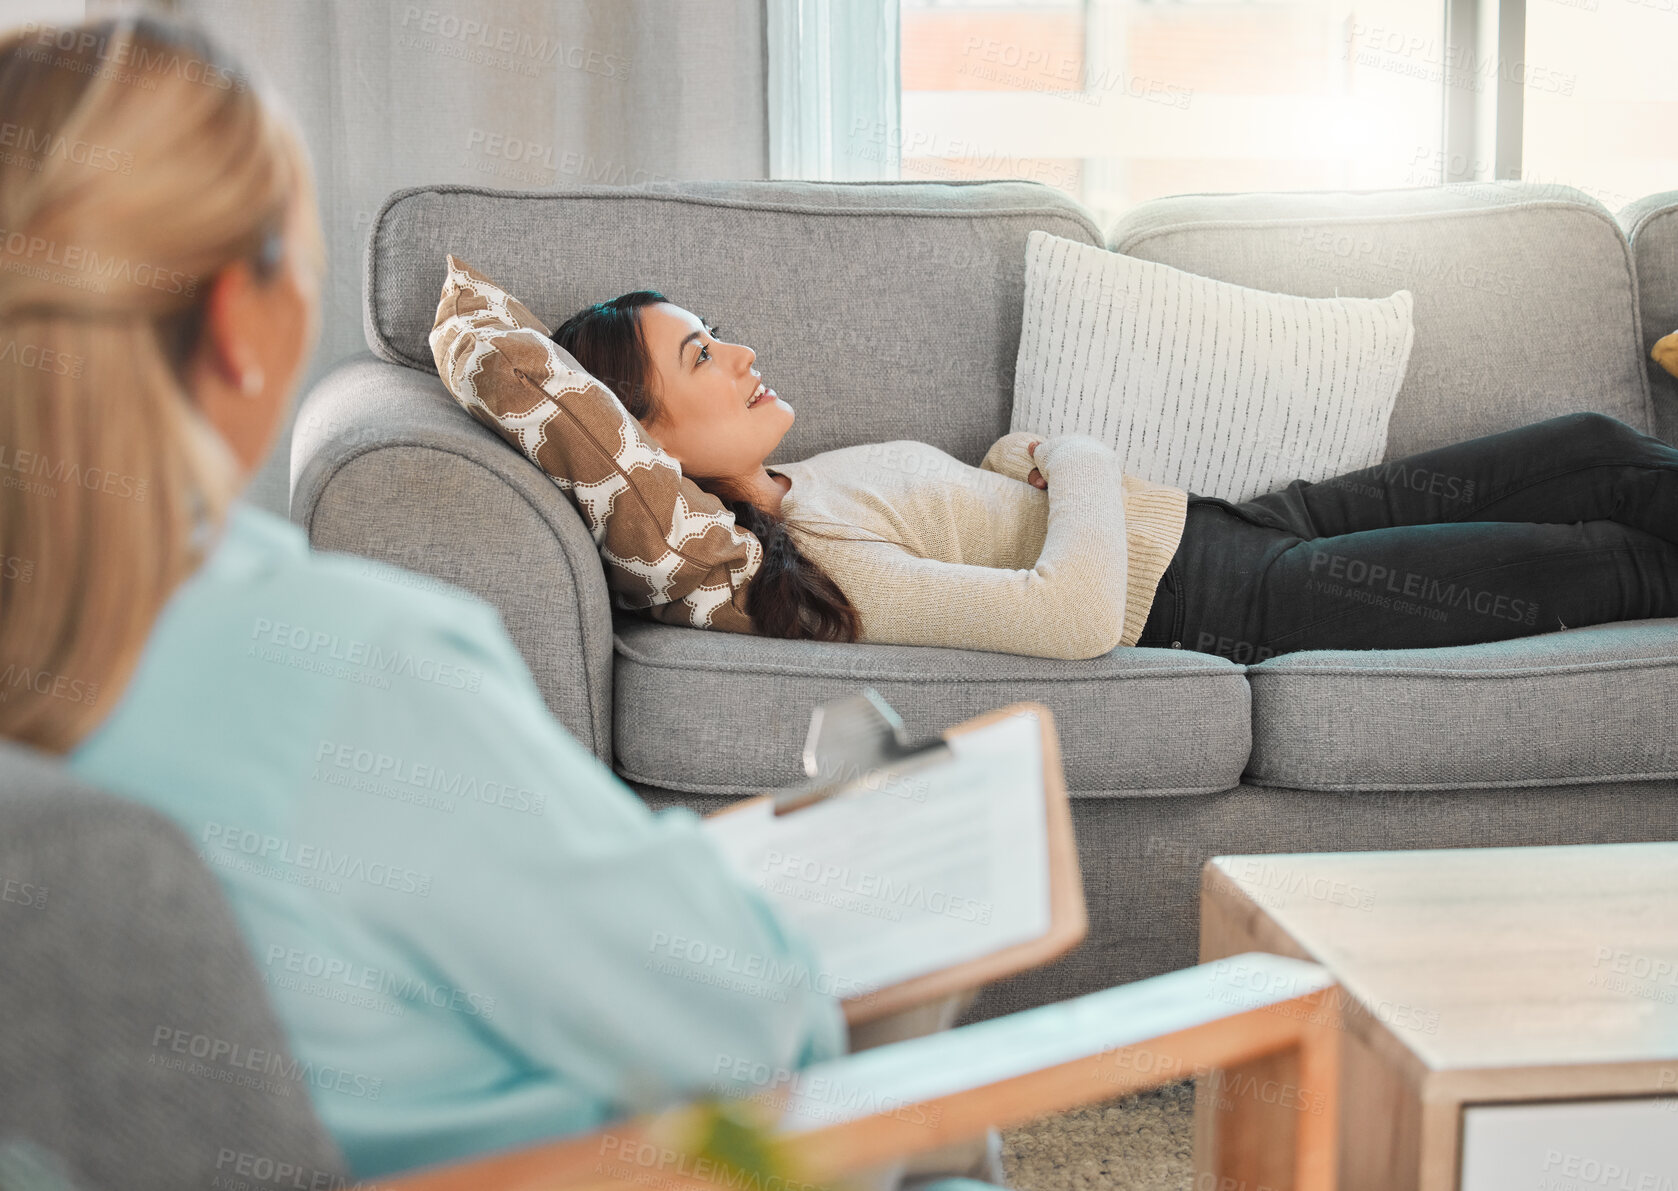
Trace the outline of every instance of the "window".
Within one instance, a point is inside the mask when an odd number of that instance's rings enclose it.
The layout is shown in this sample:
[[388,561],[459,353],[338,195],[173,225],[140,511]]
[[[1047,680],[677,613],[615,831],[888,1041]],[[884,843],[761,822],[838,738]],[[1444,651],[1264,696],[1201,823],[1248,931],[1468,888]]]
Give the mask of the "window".
[[1617,211],[1635,198],[1678,186],[1678,77],[1669,52],[1678,45],[1678,0],[848,0],[769,0],[771,177],[947,179],[1018,177],[1046,183],[1081,201],[1106,226],[1136,203],[1171,194],[1260,190],[1378,189],[1506,177],[1574,186]]
[[1443,87],[1450,72],[1444,38],[1444,0],[1291,0],[1147,3],[1127,0],[901,0],[901,178],[1025,177],[1063,189],[1095,212],[1105,227],[1123,210],[1155,196],[1210,191],[1345,189],[1433,185],[1441,179]]
[[1570,185],[1588,192],[1615,212],[1638,197],[1678,187],[1678,35],[1678,0],[1530,0],[1526,7],[1527,70],[1523,78],[1521,176],[1527,180]]

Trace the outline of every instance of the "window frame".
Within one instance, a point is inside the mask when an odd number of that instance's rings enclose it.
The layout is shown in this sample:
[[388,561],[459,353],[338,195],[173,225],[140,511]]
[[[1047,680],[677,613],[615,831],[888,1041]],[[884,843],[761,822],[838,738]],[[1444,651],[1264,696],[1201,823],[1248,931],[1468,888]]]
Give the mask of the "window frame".
[[[769,177],[814,180],[896,180],[901,178],[901,12],[899,0],[765,0]],[[1448,69],[1441,74],[1441,183],[1520,179],[1522,170],[1523,72],[1503,70],[1505,62],[1525,63],[1526,0],[1444,0],[1442,30],[1447,62],[1492,63],[1495,86],[1479,88],[1452,86]]]

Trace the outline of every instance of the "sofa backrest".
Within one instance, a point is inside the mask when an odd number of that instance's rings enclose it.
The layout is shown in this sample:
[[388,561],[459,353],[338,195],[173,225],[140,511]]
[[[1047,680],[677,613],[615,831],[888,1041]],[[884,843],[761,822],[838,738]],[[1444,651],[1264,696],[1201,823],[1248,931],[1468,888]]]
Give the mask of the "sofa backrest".
[[898,182],[697,181],[642,187],[598,187],[532,193],[444,185],[396,192],[374,221],[367,248],[364,308],[367,343],[383,359],[435,373],[428,343],[449,252],[506,286],[552,328],[586,305],[638,289],[652,289],[719,326],[725,338],[754,347],[764,379],[797,410],[797,420],[770,462],[785,462],[837,447],[902,438],[924,440],[974,464],[1008,425],[1021,317],[1026,236],[1035,229],[1099,246],[1101,231],[1084,207],[1049,186],[1031,182],[922,183]]
[[0,740],[0,1049],[0,1137],[56,1159],[73,1185],[86,1191],[172,1191],[201,1187],[343,1186],[343,1160],[312,1109],[309,1079],[300,1077],[219,884],[175,825],[147,807],[79,786],[59,762]]
[[1305,296],[1385,296],[1403,288],[1414,294],[1415,341],[1389,428],[1388,459],[1582,409],[1608,413],[1647,433],[1654,427],[1628,240],[1613,216],[1595,198],[1573,188],[1539,183],[1498,182],[1373,191],[1199,194],[1152,199],[1125,213],[1107,234],[1108,248],[1243,286]]
[[1638,280],[1642,333],[1642,361],[1650,382],[1656,421],[1656,432],[1665,442],[1678,444],[1678,379],[1655,362],[1649,354],[1656,341],[1678,330],[1678,190],[1669,190],[1644,197],[1624,207],[1616,216],[1630,242]]

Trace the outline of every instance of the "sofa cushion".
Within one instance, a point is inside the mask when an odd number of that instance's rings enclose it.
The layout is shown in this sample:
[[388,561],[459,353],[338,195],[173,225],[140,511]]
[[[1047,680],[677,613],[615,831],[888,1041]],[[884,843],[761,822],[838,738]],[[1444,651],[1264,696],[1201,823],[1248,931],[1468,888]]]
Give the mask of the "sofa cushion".
[[845,445],[908,438],[927,442],[973,465],[1007,428],[1021,315],[1025,237],[1034,228],[1099,246],[1101,233],[1083,206],[1047,185],[1018,181],[960,183],[751,181],[724,180],[641,187],[591,187],[534,192],[446,185],[396,191],[382,207],[371,230],[366,259],[364,320],[368,344],[384,360],[433,371],[428,342],[447,254],[453,252],[519,295],[535,316],[554,326],[587,304],[646,287],[729,329],[730,338],[755,348],[763,377],[799,414],[770,462],[795,460]]
[[744,633],[753,632],[745,590],[763,560],[762,545],[717,498],[683,475],[680,463],[659,447],[611,391],[551,339],[549,330],[517,298],[451,254],[430,340],[438,375],[463,409],[533,461],[572,499],[597,544],[617,607],[643,610],[665,622]]
[[1407,650],[1325,650],[1288,653],[1246,668],[1253,699],[1253,747],[1244,780],[1255,785],[1338,792],[1521,787],[1678,777],[1678,618],[1599,625],[1486,644]]
[[1114,250],[1237,284],[1303,296],[1385,296],[1402,287],[1414,294],[1415,347],[1389,425],[1387,459],[1581,410],[1606,412],[1647,433],[1653,425],[1644,349],[1638,337],[1636,290],[1627,240],[1613,216],[1595,199],[1571,187],[1509,181],[1379,191],[1181,195],[1149,200],[1123,214],[1107,236]]
[[1119,648],[1092,660],[1059,660],[938,647],[820,643],[727,635],[619,617],[615,636],[616,666],[614,721],[615,769],[630,782],[693,794],[751,795],[804,780],[800,759],[813,707],[870,685],[900,713],[910,733],[920,739],[1006,703],[1036,699],[1055,716],[1069,792],[1076,796],[1126,796],[1209,793],[1234,786],[1249,753],[1250,702],[1242,667],[1215,656],[1174,649]]
[[1650,381],[1655,410],[1655,433],[1665,441],[1678,444],[1678,380],[1648,357],[1654,342],[1678,329],[1678,190],[1670,190],[1643,197],[1622,209],[1617,216],[1629,239],[1637,277],[1641,318],[1643,361]]

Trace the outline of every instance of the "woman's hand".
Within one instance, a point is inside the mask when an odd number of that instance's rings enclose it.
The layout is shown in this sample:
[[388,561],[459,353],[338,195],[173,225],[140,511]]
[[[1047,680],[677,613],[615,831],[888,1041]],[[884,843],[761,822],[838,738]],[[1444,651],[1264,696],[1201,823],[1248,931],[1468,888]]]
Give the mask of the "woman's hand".
[[[1046,480],[1038,469],[1033,467],[1027,477],[1028,482],[1040,489],[1046,490],[1047,484]],[[1034,455],[1036,446],[1040,444],[1041,440],[1035,440],[1027,445],[1027,453]]]

